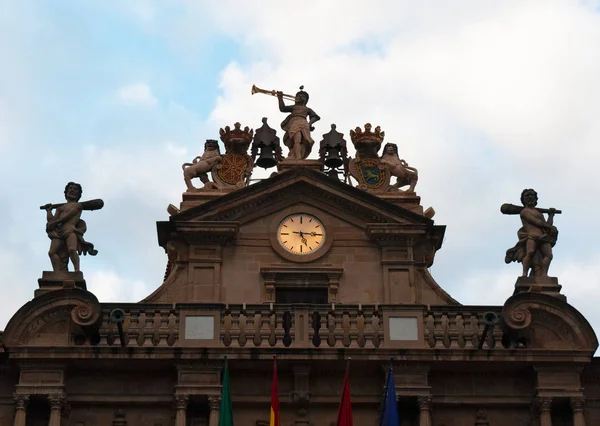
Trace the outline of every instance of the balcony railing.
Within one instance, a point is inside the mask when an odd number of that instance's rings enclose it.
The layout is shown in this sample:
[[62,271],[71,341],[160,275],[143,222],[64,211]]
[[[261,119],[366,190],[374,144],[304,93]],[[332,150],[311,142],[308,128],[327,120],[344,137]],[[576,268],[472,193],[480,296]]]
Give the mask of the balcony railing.
[[[158,347],[257,348],[294,348],[298,349],[331,348],[393,348],[449,349],[453,348],[476,349],[484,332],[484,314],[491,311],[499,315],[501,307],[436,306],[429,307],[417,305],[315,305],[289,304],[223,305],[219,304],[161,305],[126,305],[102,304],[102,323],[95,343],[99,346]],[[483,349],[501,348],[502,333],[498,326],[491,328],[483,343]],[[124,313],[121,324],[121,332],[111,313],[116,309],[122,309]]]

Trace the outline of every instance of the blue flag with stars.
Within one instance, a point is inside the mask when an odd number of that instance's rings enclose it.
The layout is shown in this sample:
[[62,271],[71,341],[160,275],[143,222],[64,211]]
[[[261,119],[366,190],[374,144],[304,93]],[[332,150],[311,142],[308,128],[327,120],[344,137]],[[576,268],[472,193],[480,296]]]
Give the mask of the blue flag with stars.
[[385,390],[383,399],[382,412],[379,425],[382,426],[399,426],[399,415],[396,400],[396,395],[393,377],[392,358],[390,358],[390,362],[388,372]]

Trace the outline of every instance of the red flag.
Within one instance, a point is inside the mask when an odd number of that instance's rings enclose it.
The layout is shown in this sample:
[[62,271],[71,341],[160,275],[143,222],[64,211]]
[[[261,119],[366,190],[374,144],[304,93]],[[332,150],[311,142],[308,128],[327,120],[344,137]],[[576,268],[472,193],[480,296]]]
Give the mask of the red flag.
[[280,426],[280,414],[279,410],[278,387],[277,373],[276,358],[274,354],[273,359],[273,369],[272,392],[271,398],[270,421],[270,426]]
[[338,413],[337,426],[353,426],[352,412],[351,405],[350,389],[349,382],[349,359],[348,359],[346,367],[344,383],[343,388],[341,401]]

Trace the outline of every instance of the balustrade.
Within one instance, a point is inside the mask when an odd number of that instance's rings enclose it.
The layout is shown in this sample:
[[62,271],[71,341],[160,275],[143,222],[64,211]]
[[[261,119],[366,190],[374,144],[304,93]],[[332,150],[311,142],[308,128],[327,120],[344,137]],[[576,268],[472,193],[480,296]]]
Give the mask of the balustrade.
[[[124,342],[123,346],[134,347],[165,347],[180,346],[180,310],[210,314],[218,312],[214,319],[219,322],[219,336],[212,343],[207,342],[205,346],[239,348],[385,348],[385,330],[384,315],[392,316],[399,313],[403,316],[409,311],[422,320],[420,327],[424,349],[473,349],[478,347],[484,329],[483,316],[490,308],[455,306],[418,307],[414,306],[367,305],[294,305],[288,304],[224,305],[152,305],[146,307],[134,304],[119,307],[126,313],[122,325]],[[110,313],[116,306],[104,305],[102,312],[103,319],[99,334],[99,346],[121,346],[120,336],[116,324],[110,322]],[[492,328],[485,338],[483,349],[501,348],[502,330],[497,326]],[[499,314],[500,307],[492,309]]]

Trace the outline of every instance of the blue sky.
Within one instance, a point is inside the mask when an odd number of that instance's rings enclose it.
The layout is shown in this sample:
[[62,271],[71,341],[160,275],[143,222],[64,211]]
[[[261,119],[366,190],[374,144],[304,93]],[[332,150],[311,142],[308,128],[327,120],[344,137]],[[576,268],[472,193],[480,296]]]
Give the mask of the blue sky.
[[81,260],[89,288],[105,300],[138,301],[161,284],[166,258],[156,239],[156,221],[167,219],[166,206],[179,203],[184,187],[180,166],[202,152],[203,140],[218,137],[218,128],[238,122],[257,128],[263,115],[276,125],[282,118],[270,96],[250,96],[251,85],[293,93],[302,83],[311,95],[311,105],[322,118],[315,132],[318,138],[334,121],[343,133],[368,121],[385,129],[386,141],[399,143],[401,156],[420,170],[417,190],[425,207],[434,206],[436,223],[448,225],[445,242],[431,271],[440,285],[464,304],[501,304],[511,293],[520,266],[503,264],[504,251],[515,243],[518,219],[501,215],[498,207],[505,202],[517,203],[523,187],[537,188],[541,206],[561,208],[565,213],[556,219],[560,234],[550,275],[557,275],[570,302],[600,328],[600,318],[593,301],[599,296],[600,228],[592,224],[598,210],[600,117],[600,18],[597,1],[469,1],[448,2],[374,1],[308,1],[296,6],[274,1],[259,2],[162,0],[43,2],[7,0],[0,7],[0,152],[4,160],[0,175],[0,218],[5,226],[0,234],[0,291],[0,329],[17,309],[32,296],[42,270],[50,268],[44,214],[37,206],[61,201],[64,184],[72,179],[84,185],[84,198],[104,198],[105,209],[84,214],[89,230],[86,236],[99,248],[99,256]]

